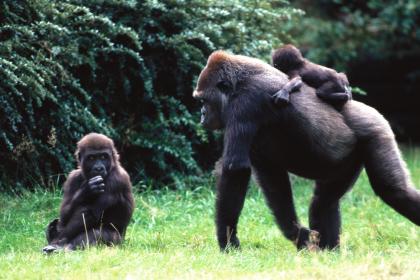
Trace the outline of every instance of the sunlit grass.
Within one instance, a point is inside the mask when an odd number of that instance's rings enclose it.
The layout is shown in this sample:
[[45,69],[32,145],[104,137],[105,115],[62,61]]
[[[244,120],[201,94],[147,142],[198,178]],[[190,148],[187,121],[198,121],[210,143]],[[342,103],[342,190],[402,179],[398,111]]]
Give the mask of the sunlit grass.
[[[20,198],[4,195],[0,196],[0,278],[25,279],[122,279],[212,278],[296,279],[420,279],[420,228],[396,213],[373,194],[365,174],[362,174],[354,188],[342,199],[343,231],[341,238],[341,250],[337,252],[297,252],[291,242],[287,241],[278,230],[259,190],[254,185],[250,190],[239,225],[239,235],[242,245],[242,250],[227,254],[220,253],[215,239],[213,218],[214,212],[214,187],[211,182],[193,190],[172,191],[168,190],[150,191],[136,195],[136,209],[133,220],[128,229],[125,243],[121,247],[111,248],[100,247],[83,251],[45,256],[41,254],[41,248],[45,244],[44,229],[49,220],[57,216],[61,196],[60,192],[50,193],[39,190],[34,193],[26,193]],[[312,182],[293,177],[296,208],[303,224],[307,224],[307,211],[312,189]],[[416,186],[420,186],[420,149],[404,148],[404,154]]]

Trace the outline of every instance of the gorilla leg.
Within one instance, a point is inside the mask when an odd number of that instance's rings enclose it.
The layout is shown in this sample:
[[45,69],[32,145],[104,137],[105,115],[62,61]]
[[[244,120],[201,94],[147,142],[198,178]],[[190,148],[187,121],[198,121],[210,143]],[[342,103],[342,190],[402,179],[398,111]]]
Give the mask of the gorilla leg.
[[320,235],[319,246],[321,248],[333,249],[339,245],[339,237],[341,225],[341,221],[339,203],[340,198],[345,194],[347,190],[351,188],[361,172],[361,164],[356,164],[348,169],[347,173],[335,179],[326,181],[317,181],[309,212],[309,218],[310,228],[319,232]]
[[53,243],[62,246],[67,243],[81,233],[83,233],[92,228],[97,227],[99,223],[93,214],[85,209],[81,208],[76,211],[66,225],[60,228],[58,236]]
[[250,169],[241,169],[237,170],[222,170],[221,174],[217,176],[217,186],[216,209],[216,216],[217,236],[220,248],[224,250],[228,249],[228,246],[239,247],[240,243],[237,237],[237,225],[240,213],[243,207],[250,177]]
[[105,228],[99,229],[92,229],[87,232],[83,232],[78,235],[67,244],[64,247],[69,250],[74,250],[79,248],[83,249],[89,246],[93,246],[99,244],[104,244],[109,246],[119,244],[122,240],[121,236],[118,232],[113,229]]
[[62,242],[59,244],[49,244],[42,249],[45,254],[50,254],[58,251],[65,250],[70,250],[83,249],[87,247],[92,246],[99,244],[104,244],[109,246],[118,244],[122,242],[122,237],[115,229],[105,228],[99,228],[101,229],[94,228],[96,229],[91,229],[86,232],[82,232],[78,234],[75,238],[66,243]]
[[264,167],[255,167],[254,170],[257,180],[262,189],[269,207],[273,214],[280,229],[286,238],[295,242],[298,249],[301,249],[309,245],[308,243],[310,235],[310,231],[300,225],[295,210],[291,187],[287,171],[275,170],[271,170],[266,166]]
[[415,224],[420,226],[420,192],[414,188],[405,165],[402,159],[398,148],[393,136],[381,135],[377,135],[369,140],[365,146],[365,160],[366,170],[371,184],[375,193],[386,203]]
[[53,219],[55,220],[51,221],[47,227],[46,232],[46,238],[49,244],[53,242],[57,239],[59,235],[59,231],[58,227],[59,223],[59,219]]

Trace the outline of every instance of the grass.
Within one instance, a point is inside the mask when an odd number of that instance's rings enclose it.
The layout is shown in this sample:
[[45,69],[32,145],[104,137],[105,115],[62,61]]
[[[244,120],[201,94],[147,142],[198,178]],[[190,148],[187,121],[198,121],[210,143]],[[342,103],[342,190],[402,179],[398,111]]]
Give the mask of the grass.
[[[47,192],[39,190],[32,193],[26,193],[19,197],[0,194],[0,279],[161,279],[176,278],[233,279],[238,278],[263,279],[420,279],[420,228],[411,223],[388,207],[373,194],[365,174],[363,174],[353,189],[342,200],[342,215],[343,223],[341,248],[340,252],[297,252],[291,242],[287,241],[278,230],[259,190],[254,185],[250,190],[239,225],[239,235],[242,245],[242,250],[227,254],[220,253],[215,239],[213,218],[214,188],[211,184],[200,186],[194,190],[172,191],[168,190],[150,191],[136,195],[136,208],[133,220],[128,229],[126,241],[122,246],[113,248],[102,247],[81,251],[45,256],[40,251],[45,244],[44,229],[49,220],[57,216],[61,196],[59,192]],[[312,189],[311,182],[293,177],[295,202],[302,223],[307,225],[307,211]],[[406,148],[404,153],[415,184],[420,187],[420,149]]]

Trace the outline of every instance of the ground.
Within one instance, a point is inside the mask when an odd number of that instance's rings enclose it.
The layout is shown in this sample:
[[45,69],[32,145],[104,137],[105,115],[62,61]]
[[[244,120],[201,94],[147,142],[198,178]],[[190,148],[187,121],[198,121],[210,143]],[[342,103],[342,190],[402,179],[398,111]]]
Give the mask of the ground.
[[[374,195],[364,173],[353,188],[342,200],[343,224],[340,250],[332,252],[297,252],[293,245],[280,234],[258,188],[253,185],[247,198],[239,226],[239,237],[242,243],[242,250],[226,254],[220,253],[217,246],[213,221],[214,209],[214,183],[210,182],[188,190],[172,190],[148,191],[136,194],[136,211],[127,232],[126,241],[122,246],[114,248],[93,248],[83,251],[46,256],[40,253],[45,243],[44,229],[49,220],[57,216],[61,195],[60,191],[50,192],[39,190],[21,195],[0,195],[0,279],[181,279],[233,279],[237,278],[258,279],[420,279],[420,228],[410,222],[395,212]],[[307,226],[307,211],[313,185],[310,181],[292,177],[296,207],[302,222]],[[420,149],[405,148],[404,153],[415,184],[420,188]]]

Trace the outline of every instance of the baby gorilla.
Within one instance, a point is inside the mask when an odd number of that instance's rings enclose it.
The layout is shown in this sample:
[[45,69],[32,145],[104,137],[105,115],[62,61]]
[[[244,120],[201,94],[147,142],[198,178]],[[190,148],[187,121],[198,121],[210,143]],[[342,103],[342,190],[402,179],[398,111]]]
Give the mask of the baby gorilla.
[[111,139],[101,134],[91,133],[82,138],[77,145],[76,155],[78,163],[78,168],[70,173],[64,185],[64,195],[60,212],[60,219],[53,220],[47,227],[46,234],[48,245],[42,249],[44,253],[50,253],[61,249],[72,250],[100,243],[108,245],[118,244],[122,241],[128,224],[133,213],[134,203],[129,176],[119,162],[119,156]]
[[[274,52],[272,56],[272,62],[274,67],[288,75],[291,79],[295,78],[295,83],[298,83],[298,76],[308,85],[316,89],[316,95],[328,103],[329,103],[337,107],[340,107],[349,100],[351,100],[352,96],[347,77],[344,73],[338,73],[334,70],[311,62],[303,57],[299,49],[292,45],[285,45]],[[275,103],[286,104],[289,102],[290,89],[282,89],[273,96]]]

